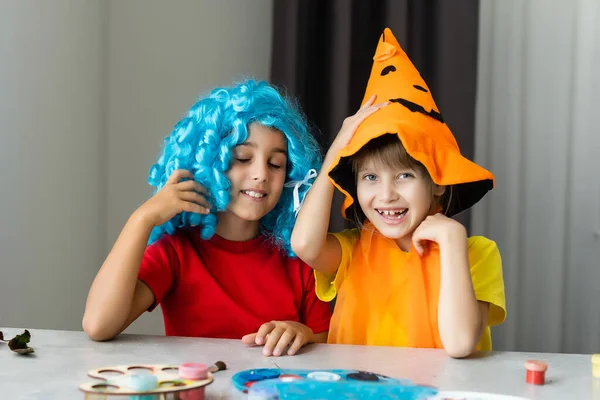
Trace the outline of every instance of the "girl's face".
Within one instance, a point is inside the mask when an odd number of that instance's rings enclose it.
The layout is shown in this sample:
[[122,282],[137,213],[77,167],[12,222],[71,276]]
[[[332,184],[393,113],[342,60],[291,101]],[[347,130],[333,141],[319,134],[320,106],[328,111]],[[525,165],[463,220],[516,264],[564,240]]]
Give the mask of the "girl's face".
[[394,239],[400,248],[406,251],[411,247],[412,233],[435,208],[436,204],[434,196],[441,196],[444,192],[445,187],[436,185],[420,171],[401,166],[393,167],[385,165],[381,162],[375,162],[371,157],[366,157],[359,165],[357,171],[357,197],[359,205],[367,218],[381,234],[390,239]]
[[287,142],[284,135],[280,131],[272,129],[256,123],[251,123],[248,128],[248,137],[246,141],[233,149],[231,167],[226,174],[231,183],[230,194],[230,201],[227,211],[221,217],[255,222],[258,230],[258,221],[275,207],[281,195],[286,176],[287,154]]

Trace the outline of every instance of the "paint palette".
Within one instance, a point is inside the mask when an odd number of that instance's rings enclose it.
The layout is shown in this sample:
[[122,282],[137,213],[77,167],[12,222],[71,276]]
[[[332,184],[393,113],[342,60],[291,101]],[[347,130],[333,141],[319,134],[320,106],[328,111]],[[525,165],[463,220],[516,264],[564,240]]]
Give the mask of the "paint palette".
[[143,398],[167,398],[167,395],[172,394],[179,399],[204,399],[204,386],[214,382],[212,373],[220,369],[213,366],[209,368],[201,364],[188,363],[179,365],[123,365],[100,368],[88,371],[88,376],[97,380],[82,384],[78,388],[86,394],[86,398],[90,395],[117,396],[128,395]]
[[365,371],[340,369],[320,370],[312,370],[252,369],[237,373],[231,378],[235,388],[247,394],[250,399],[255,400],[287,399],[291,400],[302,399],[387,399],[411,400],[424,399],[437,395],[437,389],[425,386],[414,385],[408,380],[400,380]]

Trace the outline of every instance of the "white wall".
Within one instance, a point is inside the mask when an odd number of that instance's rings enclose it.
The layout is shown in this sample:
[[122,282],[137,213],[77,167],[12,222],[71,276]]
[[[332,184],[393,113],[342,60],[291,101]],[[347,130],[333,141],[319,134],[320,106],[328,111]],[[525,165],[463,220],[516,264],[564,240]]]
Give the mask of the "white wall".
[[0,326],[79,329],[88,285],[103,257],[106,234],[105,135],[104,119],[105,103],[105,63],[107,6],[102,0],[70,1],[0,0],[0,322]]
[[[270,70],[272,19],[272,0],[239,1],[185,0],[167,2],[162,0],[110,0],[109,32],[110,53],[109,57],[108,144],[108,187],[107,250],[111,248],[128,216],[152,193],[147,181],[148,172],[159,152],[163,137],[169,134],[177,121],[185,114],[200,94],[218,85],[227,85],[245,75],[267,80]],[[163,333],[163,325],[159,308],[152,313],[146,313],[131,326],[128,332]]]
[[[146,182],[147,173],[159,150],[162,140],[200,94],[213,86],[227,84],[243,75],[267,79],[270,65],[272,1],[206,0],[151,1],[139,0],[54,0],[50,2],[27,0],[0,0],[0,188],[0,326],[80,330],[85,299],[92,280],[129,214],[150,195],[150,188]],[[129,331],[147,333],[163,333],[160,311],[143,317]]]
[[492,332],[496,349],[559,352],[597,352],[600,347],[600,219],[600,77],[597,70],[600,63],[600,2],[593,0],[562,1],[558,0],[507,0],[481,3],[478,105],[476,143],[476,159],[496,173],[497,187],[474,211],[474,231],[488,235],[498,242],[503,258],[509,317],[504,325]]

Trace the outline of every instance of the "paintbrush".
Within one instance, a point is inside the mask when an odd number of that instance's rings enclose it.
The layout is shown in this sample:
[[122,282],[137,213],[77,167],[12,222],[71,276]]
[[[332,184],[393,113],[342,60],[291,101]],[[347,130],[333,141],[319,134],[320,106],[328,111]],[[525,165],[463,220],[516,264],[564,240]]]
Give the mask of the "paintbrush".
[[212,373],[215,373],[222,370],[226,370],[226,365],[225,363],[221,361],[218,361],[216,362],[207,369]]

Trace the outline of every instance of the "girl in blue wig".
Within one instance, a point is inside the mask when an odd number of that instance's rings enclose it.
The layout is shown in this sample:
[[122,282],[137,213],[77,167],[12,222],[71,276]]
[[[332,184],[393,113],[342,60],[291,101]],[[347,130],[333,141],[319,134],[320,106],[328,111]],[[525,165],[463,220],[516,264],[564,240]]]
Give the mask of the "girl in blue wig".
[[263,355],[295,354],[305,343],[326,341],[330,315],[330,307],[316,298],[313,270],[292,254],[290,236],[300,204],[322,162],[319,148],[296,104],[266,83],[249,80],[232,87],[215,89],[196,103],[165,140],[162,153],[150,171],[149,183],[156,188],[154,195],[132,214],[96,277],[89,292],[83,323],[84,330],[93,340],[107,340],[119,334],[144,312],[161,305],[167,335],[224,338],[241,338],[247,345],[264,345]]

